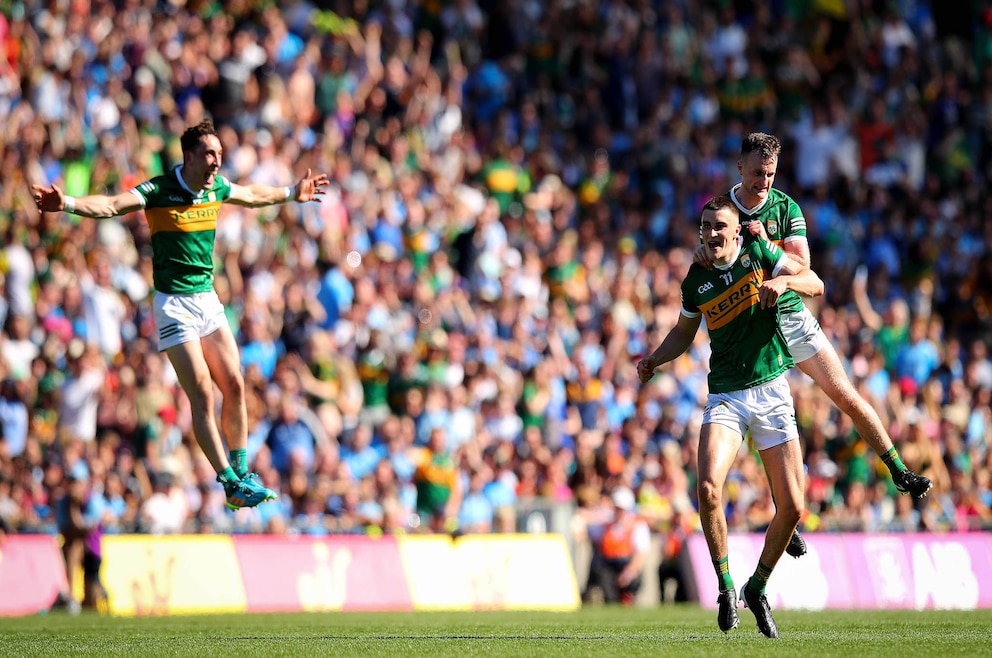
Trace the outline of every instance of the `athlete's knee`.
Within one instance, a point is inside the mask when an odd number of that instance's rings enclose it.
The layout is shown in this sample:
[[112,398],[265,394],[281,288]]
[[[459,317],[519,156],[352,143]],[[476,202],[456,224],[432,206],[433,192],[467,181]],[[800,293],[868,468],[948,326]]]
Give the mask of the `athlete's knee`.
[[720,507],[722,503],[722,493],[723,485],[717,483],[711,478],[700,479],[697,485],[697,492],[700,506],[707,509],[716,509]]
[[776,501],[776,515],[789,525],[794,526],[798,524],[804,510],[804,501],[802,496],[795,497],[793,496],[784,496],[782,501]]
[[183,387],[186,394],[189,399],[191,407],[194,412],[201,412],[212,408],[213,404],[213,384],[208,373],[207,375],[198,377],[191,383]]
[[245,383],[244,378],[239,369],[227,375],[225,379],[224,388],[223,392],[225,399],[236,400],[244,400],[245,396]]

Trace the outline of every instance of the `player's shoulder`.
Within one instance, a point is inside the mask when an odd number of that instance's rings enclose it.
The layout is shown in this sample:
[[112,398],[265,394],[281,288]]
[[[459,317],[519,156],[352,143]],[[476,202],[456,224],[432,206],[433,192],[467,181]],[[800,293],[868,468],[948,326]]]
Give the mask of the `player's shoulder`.
[[226,176],[222,174],[218,174],[214,178],[213,189],[226,188],[232,187],[234,183],[231,179]]
[[682,287],[683,293],[691,295],[695,292],[704,292],[708,288],[707,283],[712,281],[717,274],[716,269],[709,269],[697,263],[692,263],[682,283]]
[[214,177],[214,181],[207,196],[212,200],[223,201],[230,197],[235,186],[231,180],[222,174],[219,174]]
[[770,204],[783,204],[785,205],[796,204],[795,200],[787,193],[773,186],[769,191],[769,195],[768,200]]
[[776,259],[780,257],[783,252],[781,248],[774,241],[756,236],[752,239],[745,242],[742,251],[742,255],[749,255],[753,257]]
[[693,262],[690,266],[685,277],[685,281],[695,280],[701,278],[707,278],[712,274],[713,270],[709,269],[698,263]]
[[154,176],[136,185],[134,189],[145,194],[153,194],[174,189],[182,189],[179,183],[174,171]]

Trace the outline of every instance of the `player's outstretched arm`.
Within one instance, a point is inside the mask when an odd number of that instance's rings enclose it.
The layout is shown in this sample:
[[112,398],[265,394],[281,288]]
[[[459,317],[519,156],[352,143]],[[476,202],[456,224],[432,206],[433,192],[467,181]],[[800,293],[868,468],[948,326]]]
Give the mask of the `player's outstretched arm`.
[[702,316],[689,317],[682,313],[675,327],[673,327],[659,346],[649,355],[641,359],[637,365],[637,373],[641,382],[645,383],[651,379],[656,368],[675,359],[686,351],[692,344],[701,322]]
[[39,185],[32,185],[32,192],[37,208],[44,212],[65,212],[92,218],[110,218],[139,210],[142,206],[140,199],[134,194],[129,191],[112,196],[104,195],[89,195],[81,197],[75,197],[67,196],[58,186],[53,184],[50,188],[45,188]]
[[228,200],[232,204],[248,207],[257,208],[291,201],[304,202],[312,201],[321,202],[320,196],[326,193],[325,187],[329,184],[329,179],[325,173],[313,174],[309,168],[307,174],[292,187],[278,187],[261,184],[242,185],[232,184],[231,195]]

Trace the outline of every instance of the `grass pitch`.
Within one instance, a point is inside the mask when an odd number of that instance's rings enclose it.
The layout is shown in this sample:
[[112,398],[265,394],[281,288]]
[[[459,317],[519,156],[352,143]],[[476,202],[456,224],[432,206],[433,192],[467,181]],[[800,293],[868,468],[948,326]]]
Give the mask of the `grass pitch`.
[[75,618],[62,613],[0,620],[0,656],[333,656],[404,657],[437,656],[502,658],[511,656],[538,657],[615,656],[625,658],[648,656],[802,656],[912,656],[916,658],[960,656],[992,656],[992,611],[778,611],[775,615],[783,638],[774,642],[760,635],[750,610],[740,609],[741,626],[725,635],[717,629],[715,611],[703,610],[691,604],[646,609],[628,609],[611,606],[588,608],[572,613],[528,612],[309,613],[291,614],[183,616],[148,618],[121,618],[85,613]]

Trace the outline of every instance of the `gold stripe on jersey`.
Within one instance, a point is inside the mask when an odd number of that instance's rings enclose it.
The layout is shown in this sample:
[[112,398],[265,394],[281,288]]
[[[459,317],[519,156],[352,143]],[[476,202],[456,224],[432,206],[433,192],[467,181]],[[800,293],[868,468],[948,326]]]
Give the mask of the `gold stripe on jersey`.
[[146,208],[145,215],[152,235],[160,231],[181,232],[197,232],[215,230],[221,204],[220,202],[209,202],[201,204],[160,208]]
[[764,270],[749,271],[743,279],[734,282],[733,286],[721,294],[710,300],[700,303],[700,307],[705,316],[708,329],[712,330],[721,328],[755,305],[759,304],[758,289],[767,276]]

